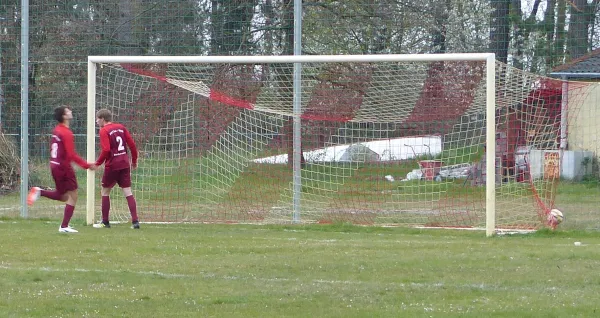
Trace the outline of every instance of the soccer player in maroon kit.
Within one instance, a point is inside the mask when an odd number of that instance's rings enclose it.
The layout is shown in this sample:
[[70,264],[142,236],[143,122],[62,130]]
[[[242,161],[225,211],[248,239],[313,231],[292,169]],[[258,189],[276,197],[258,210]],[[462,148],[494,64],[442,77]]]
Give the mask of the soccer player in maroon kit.
[[66,106],[59,106],[54,111],[54,117],[58,123],[52,133],[50,148],[50,167],[53,178],[55,182],[55,191],[42,190],[38,187],[32,187],[27,198],[27,202],[30,206],[41,196],[54,200],[66,202],[63,219],[58,232],[65,233],[77,233],[78,231],[70,227],[69,223],[73,215],[77,199],[77,192],[78,186],[72,162],[74,162],[84,169],[90,169],[94,170],[98,167],[95,164],[87,162],[76,154],[74,142],[74,136],[69,127],[71,119],[73,118],[71,109]]
[[[96,114],[96,122],[101,129],[99,132],[102,151],[96,162],[97,167],[105,162],[105,168],[102,180],[102,187],[101,191],[102,199],[101,204],[102,222],[93,225],[97,228],[110,228],[109,218],[110,204],[110,193],[113,187],[117,184],[121,187],[126,198],[131,216],[132,224],[132,229],[139,229],[139,222],[137,214],[137,205],[131,187],[131,170],[137,167],[138,152],[135,143],[128,130],[121,124],[112,122],[112,113],[107,109],[101,109]],[[131,163],[128,155],[127,148],[131,150]]]

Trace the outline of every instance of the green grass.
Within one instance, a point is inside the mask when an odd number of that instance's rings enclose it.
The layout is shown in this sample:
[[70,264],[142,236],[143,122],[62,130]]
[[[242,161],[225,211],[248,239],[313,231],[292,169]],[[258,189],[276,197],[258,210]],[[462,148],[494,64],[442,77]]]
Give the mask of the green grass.
[[[80,233],[72,235],[57,234],[57,221],[6,219],[0,220],[0,317],[428,317],[595,317],[600,306],[595,295],[600,279],[595,273],[598,263],[597,251],[600,244],[600,234],[593,232],[565,231],[541,231],[534,234],[485,238],[482,232],[365,227],[342,224],[310,226],[182,225],[145,225],[137,232],[122,224],[102,230],[79,226]],[[573,246],[574,241],[583,242],[583,246]]]
[[[353,220],[357,223],[448,224],[454,220],[465,221],[463,225],[481,226],[485,219],[483,213],[485,188],[471,185],[462,179],[439,182],[427,181],[388,182],[383,176],[390,174],[399,179],[418,166],[416,161],[403,161],[386,164],[306,164],[302,170],[302,198],[301,203],[306,221],[321,222]],[[171,220],[176,217],[187,220],[196,219],[243,221],[273,217],[281,219],[286,218],[292,203],[291,183],[293,171],[285,165],[267,165],[202,159],[170,160],[149,160],[141,160],[138,170],[134,172],[134,189],[142,219]],[[597,198],[600,194],[597,179],[592,178],[581,182],[560,182],[555,203],[565,214],[567,220],[561,227],[572,229],[599,229]],[[533,193],[527,183],[509,182],[497,188],[498,221],[531,226],[539,224]],[[42,199],[28,212],[31,218],[57,218],[62,215],[63,203]],[[0,195],[0,216],[19,217],[19,193]],[[35,165],[31,186],[53,186],[46,163]],[[85,209],[85,194],[86,170],[76,169],[81,189],[75,215],[82,214]],[[113,209],[123,219],[130,216],[117,188],[114,193]],[[435,213],[441,207],[448,206],[458,214],[446,220],[444,215],[439,218],[428,216],[427,212]],[[99,215],[99,191],[101,170],[96,175],[96,207]],[[477,149],[463,149],[457,156],[478,154]],[[548,185],[538,180],[537,190],[543,196]],[[283,207],[288,210],[273,210],[272,207]],[[355,214],[345,219],[338,216],[350,214]]]

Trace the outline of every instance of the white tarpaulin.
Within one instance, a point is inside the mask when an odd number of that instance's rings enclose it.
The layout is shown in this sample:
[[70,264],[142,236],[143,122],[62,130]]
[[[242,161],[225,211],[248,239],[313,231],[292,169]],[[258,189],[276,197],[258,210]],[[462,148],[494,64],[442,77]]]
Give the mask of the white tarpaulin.
[[[413,158],[416,156],[428,156],[432,157],[441,153],[442,149],[441,136],[420,136],[418,137],[410,137],[380,140],[374,141],[328,147],[310,151],[304,152],[304,157],[307,162],[362,162],[403,160]],[[256,159],[253,161],[258,163],[287,164],[287,154],[283,154],[274,156]]]

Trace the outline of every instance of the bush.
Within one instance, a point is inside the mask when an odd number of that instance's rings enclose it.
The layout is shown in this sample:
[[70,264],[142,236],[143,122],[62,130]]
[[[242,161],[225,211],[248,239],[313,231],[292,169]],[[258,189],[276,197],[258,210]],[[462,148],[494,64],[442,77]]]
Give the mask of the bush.
[[54,182],[51,174],[47,160],[36,158],[30,161],[29,168],[29,186],[31,187],[35,186],[40,187],[46,189],[50,189],[50,187],[54,186]]
[[20,157],[17,150],[17,144],[11,138],[7,136],[0,130],[0,193],[6,193],[16,189],[19,183],[19,177]]

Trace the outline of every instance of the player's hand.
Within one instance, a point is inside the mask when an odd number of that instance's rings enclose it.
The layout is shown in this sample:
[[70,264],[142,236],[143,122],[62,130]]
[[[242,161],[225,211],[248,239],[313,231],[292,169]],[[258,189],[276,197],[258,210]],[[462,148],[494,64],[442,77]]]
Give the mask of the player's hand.
[[133,163],[132,164],[132,168],[133,170],[137,169],[137,162]]
[[96,171],[98,168],[99,167],[95,164],[90,164],[90,165],[89,169],[93,171]]

